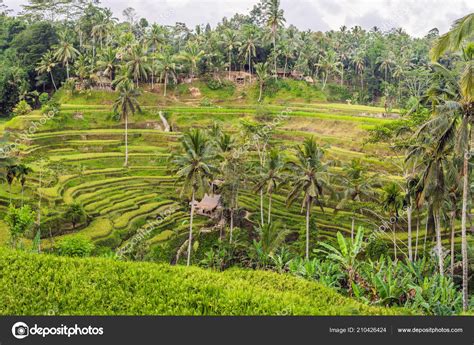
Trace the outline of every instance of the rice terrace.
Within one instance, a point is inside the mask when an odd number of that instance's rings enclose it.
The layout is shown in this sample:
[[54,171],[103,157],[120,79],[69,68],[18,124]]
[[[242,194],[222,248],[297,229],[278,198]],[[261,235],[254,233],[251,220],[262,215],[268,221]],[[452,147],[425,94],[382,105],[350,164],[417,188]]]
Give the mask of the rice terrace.
[[0,2],[0,128],[1,138],[0,235],[0,315],[473,315],[474,238],[472,212],[471,130],[473,113],[474,15],[466,13],[446,33],[433,29],[421,37],[413,37],[400,28],[344,27],[326,32],[301,30],[286,19],[279,0],[256,0],[252,11],[222,19],[217,26],[151,23],[128,7],[120,20],[100,4],[78,1],[27,1],[17,14]]

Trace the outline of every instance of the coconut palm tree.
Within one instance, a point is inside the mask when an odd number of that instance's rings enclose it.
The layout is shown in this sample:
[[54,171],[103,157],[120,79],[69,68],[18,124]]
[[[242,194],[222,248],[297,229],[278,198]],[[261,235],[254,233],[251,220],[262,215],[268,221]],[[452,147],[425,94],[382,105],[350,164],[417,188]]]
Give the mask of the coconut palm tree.
[[185,49],[186,50],[180,54],[179,58],[185,61],[190,64],[191,68],[190,73],[190,78],[194,78],[195,71],[197,67],[197,65],[205,55],[205,52],[199,48],[198,44],[195,42],[190,42]]
[[441,215],[447,192],[447,174],[452,168],[453,160],[452,147],[453,143],[449,144],[443,142],[446,138],[444,137],[440,139],[436,136],[431,136],[432,133],[423,131],[427,128],[423,125],[417,135],[418,143],[412,146],[408,153],[407,159],[417,161],[414,168],[419,171],[421,176],[419,182],[421,192],[418,198],[418,203],[422,203],[426,200],[432,213],[435,227],[437,245],[436,248],[438,256],[438,262],[440,274],[444,275],[443,249],[441,239]]
[[329,76],[331,73],[338,72],[340,67],[342,66],[341,62],[337,60],[337,58],[335,52],[331,51],[329,51],[326,56],[323,57],[320,61],[320,62],[315,64],[319,69],[323,71],[323,82],[322,89],[324,90],[325,87]]
[[22,202],[22,206],[23,206],[24,198],[24,188],[27,178],[28,174],[32,172],[32,169],[29,167],[23,164],[19,164],[17,167],[16,178],[20,181],[21,187]]
[[175,157],[173,161],[176,167],[175,171],[178,179],[183,183],[183,192],[191,190],[191,202],[189,234],[188,239],[187,262],[187,266],[190,265],[193,234],[193,220],[195,208],[195,202],[196,194],[201,191],[206,192],[209,188],[215,168],[212,164],[214,158],[212,150],[212,145],[209,139],[205,136],[204,132],[198,129],[194,129],[184,134],[181,141],[183,153]]
[[[458,82],[459,92],[455,102],[447,102],[445,106],[440,109],[440,113],[444,112],[451,116],[448,118],[457,118],[457,121],[447,121],[452,124],[445,132],[444,138],[455,137],[454,133],[457,133],[458,143],[458,151],[463,157],[463,196],[461,224],[463,275],[463,309],[467,310],[469,302],[468,291],[468,269],[467,238],[466,228],[467,222],[467,208],[469,189],[469,165],[471,133],[473,114],[474,90],[474,65],[472,49],[463,49],[463,57],[466,63],[464,69]],[[456,20],[450,31],[440,37],[435,42],[430,52],[430,55],[433,61],[437,61],[446,51],[458,51],[472,35],[474,31],[474,12]]]
[[353,205],[356,203],[360,204],[361,202],[375,201],[376,197],[374,190],[374,188],[377,184],[375,178],[367,175],[367,170],[358,159],[353,159],[349,165],[343,168],[344,175],[341,178],[341,184],[344,189],[341,200],[335,208],[335,212],[348,206],[352,209],[351,239],[354,239],[355,227],[355,210],[362,211],[362,205]]
[[232,136],[226,133],[221,133],[216,140],[215,144],[218,150],[218,155],[221,162],[219,169],[224,182],[220,185],[221,194],[225,203],[229,210],[230,216],[230,234],[229,241],[231,244],[233,240],[234,220],[234,216],[235,212],[238,208],[238,194],[246,177],[245,157],[240,154],[235,154],[235,141]]
[[57,87],[54,79],[53,72],[54,69],[56,65],[54,54],[51,50],[48,50],[43,56],[37,65],[36,70],[36,71],[41,74],[47,73],[50,77],[55,90],[56,91],[57,91]]
[[158,47],[162,48],[166,41],[165,29],[161,26],[157,24],[153,24],[147,36],[146,37],[146,41],[148,45],[152,50],[151,59],[152,59],[151,64],[151,76],[152,90],[154,90],[155,71],[156,59],[157,55],[156,54]]
[[318,204],[323,212],[322,200],[324,189],[327,184],[327,165],[322,162],[324,151],[318,145],[313,137],[306,138],[302,146],[298,146],[296,152],[296,161],[292,161],[288,163],[288,168],[292,176],[291,181],[291,189],[287,199],[289,205],[293,204],[296,199],[301,195],[303,196],[302,203],[302,208],[306,208],[306,259],[309,259],[309,248],[310,234],[309,223],[311,211],[313,204]]
[[399,216],[399,211],[403,206],[404,197],[403,197],[400,186],[396,182],[392,182],[384,186],[381,204],[383,209],[390,214],[392,226],[392,230],[394,253],[394,257],[396,261],[397,258],[397,249],[396,228],[396,224],[398,220]]
[[276,40],[279,28],[282,27],[285,21],[283,9],[280,8],[280,0],[265,0],[263,5],[264,9],[264,13],[266,24],[269,30],[272,37],[273,48],[274,66],[274,72],[275,80],[277,77],[277,44]]
[[11,205],[12,195],[11,188],[14,181],[17,178],[18,174],[18,165],[14,164],[11,164],[6,166],[6,179],[9,186],[9,201]]
[[364,87],[364,77],[365,63],[366,65],[365,58],[365,54],[363,49],[359,49],[352,58],[352,62],[358,75],[359,75],[361,84],[361,88],[363,91]]
[[385,81],[388,82],[388,72],[389,70],[390,72],[395,64],[395,58],[393,53],[385,49],[383,55],[379,56],[377,60],[377,62],[379,65],[379,69],[384,71]]
[[100,51],[99,58],[98,56],[97,66],[103,73],[106,76],[112,81],[115,79],[115,72],[117,68],[117,50],[112,47],[106,47],[105,49]]
[[55,47],[55,51],[54,56],[56,60],[62,63],[62,65],[66,67],[67,79],[70,77],[69,68],[70,63],[74,61],[80,53],[74,46],[69,37],[67,32],[63,32],[60,37],[60,43]]
[[256,57],[256,49],[259,42],[258,35],[258,27],[254,25],[247,25],[243,27],[242,40],[241,52],[243,53],[244,57],[247,61],[250,75],[250,82],[252,82],[252,58]]
[[158,69],[161,73],[164,79],[164,95],[166,98],[167,92],[167,86],[169,82],[170,77],[176,79],[176,69],[177,67],[176,62],[176,58],[168,49],[159,55],[158,62]]
[[231,79],[232,63],[232,57],[233,51],[241,45],[241,43],[237,34],[235,30],[229,29],[227,29],[223,32],[221,41],[228,53],[228,76],[229,80]]
[[268,217],[267,224],[271,224],[272,195],[278,188],[284,180],[283,175],[284,163],[282,155],[279,150],[273,148],[269,153],[263,172],[260,176],[257,177],[258,179],[256,186],[256,191],[261,192],[259,191],[265,190],[268,197]]
[[124,166],[127,167],[128,165],[128,122],[129,116],[141,111],[140,106],[138,100],[139,93],[138,89],[134,88],[133,84],[129,80],[122,83],[119,88],[119,96],[115,101],[113,107],[114,112],[118,113],[123,121],[125,122],[125,159]]
[[133,77],[136,83],[136,87],[138,88],[140,79],[147,79],[150,68],[148,61],[147,53],[145,48],[141,45],[137,45],[132,48],[130,53],[125,57],[126,63],[126,67],[128,68],[129,72]]
[[258,102],[262,101],[263,92],[263,88],[265,84],[269,77],[268,70],[268,63],[266,62],[264,63],[259,63],[255,65],[256,70],[257,78],[259,81],[259,95]]

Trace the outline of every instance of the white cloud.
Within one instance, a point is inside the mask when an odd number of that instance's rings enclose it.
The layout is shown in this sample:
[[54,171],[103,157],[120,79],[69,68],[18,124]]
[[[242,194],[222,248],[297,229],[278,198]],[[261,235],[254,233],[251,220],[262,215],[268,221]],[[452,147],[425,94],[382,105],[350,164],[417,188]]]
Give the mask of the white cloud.
[[[303,29],[321,30],[336,29],[343,25],[349,26],[360,25],[368,29],[375,25],[383,29],[388,29],[392,27],[402,27],[409,33],[416,36],[423,36],[432,28],[437,27],[442,32],[447,31],[454,20],[474,10],[474,3],[467,0],[335,0],[282,0],[282,6],[285,10],[287,22]],[[151,21],[155,21],[165,24],[173,24],[178,21],[187,23],[191,27],[198,24],[210,23],[214,25],[225,16],[229,17],[236,13],[248,13],[258,0],[107,0],[102,0],[103,5],[112,8],[117,16],[121,16],[121,12],[127,7],[134,7],[140,17],[144,17]],[[25,0],[5,0],[6,4],[17,11]]]

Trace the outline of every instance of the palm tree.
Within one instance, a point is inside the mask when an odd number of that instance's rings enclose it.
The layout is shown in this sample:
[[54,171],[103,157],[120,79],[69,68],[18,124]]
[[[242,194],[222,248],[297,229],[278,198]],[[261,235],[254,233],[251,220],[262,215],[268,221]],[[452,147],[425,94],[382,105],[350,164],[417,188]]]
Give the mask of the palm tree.
[[18,165],[14,164],[9,164],[11,165],[6,166],[6,179],[9,186],[9,201],[11,205],[12,194],[11,189],[11,188],[14,181],[17,178],[18,174]]
[[360,160],[355,159],[350,162],[350,164],[343,169],[344,175],[340,178],[342,179],[341,184],[344,189],[341,200],[335,209],[335,212],[346,207],[351,202],[352,215],[351,236],[353,240],[355,229],[355,214],[356,210],[362,211],[362,206],[357,206],[353,203],[358,203],[375,200],[375,194],[373,189],[376,184],[375,178],[367,175],[367,169],[363,167]]
[[187,266],[191,265],[190,264],[193,234],[193,221],[195,206],[195,200],[196,194],[200,191],[207,191],[214,172],[215,168],[212,164],[213,158],[211,142],[200,129],[194,129],[183,135],[181,142],[184,153],[174,158],[174,163],[176,166],[176,172],[177,178],[183,182],[183,192],[190,189],[191,191],[191,200],[190,221],[188,241],[187,260]]
[[233,30],[231,29],[227,29],[223,32],[222,37],[222,43],[225,47],[228,53],[228,62],[229,66],[228,71],[228,76],[229,80],[231,79],[232,63],[232,55],[233,51],[241,45],[241,41],[240,43],[237,33]]
[[[450,113],[456,117],[461,117],[462,120],[458,132],[462,135],[458,136],[461,150],[463,157],[463,198],[461,224],[463,275],[463,308],[466,312],[469,303],[468,290],[468,265],[466,223],[467,225],[467,205],[469,190],[469,164],[471,132],[472,113],[474,96],[474,63],[471,50],[471,55],[465,66],[459,81],[460,96],[457,101],[457,105],[447,104],[447,108],[456,108],[457,111]],[[463,45],[465,40],[470,38],[474,31],[474,12],[457,20],[450,31],[440,37],[434,44],[430,52],[431,57],[433,61],[437,60],[448,50],[456,51]],[[466,61],[467,54],[464,55]]]
[[101,51],[99,55],[99,59],[97,63],[97,67],[101,70],[102,70],[103,74],[108,77],[112,82],[115,78],[115,72],[117,65],[117,52],[114,48],[110,47],[105,48],[107,49]]
[[444,207],[447,211],[447,215],[449,220],[451,231],[450,246],[451,244],[450,253],[451,265],[450,269],[451,277],[455,276],[454,275],[455,253],[455,222],[458,216],[460,216],[460,211],[462,207],[460,204],[460,200],[462,200],[462,191],[460,187],[462,178],[460,175],[459,167],[454,164],[450,164],[446,173],[446,197],[444,203]]
[[280,8],[280,0],[265,0],[264,4],[264,8],[265,12],[264,12],[266,24],[270,31],[272,38],[273,45],[274,67],[275,78],[277,78],[277,47],[276,38],[279,28],[282,27],[285,21],[283,9]]
[[377,60],[377,62],[379,65],[379,69],[384,71],[385,79],[386,82],[388,82],[388,71],[391,70],[394,65],[395,65],[394,56],[392,52],[385,50],[383,54],[384,55],[379,56]]
[[322,204],[323,191],[326,184],[327,170],[327,166],[322,161],[325,152],[320,148],[313,137],[306,138],[302,146],[297,146],[296,161],[289,162],[288,167],[292,175],[291,190],[288,196],[288,204],[291,205],[302,193],[303,197],[302,207],[306,209],[306,259],[309,259],[309,242],[310,238],[309,227],[310,214],[312,205],[316,204],[320,206],[322,211],[324,211]]
[[157,24],[153,24],[150,31],[147,36],[146,39],[147,44],[151,47],[152,51],[151,75],[152,89],[154,91],[154,81],[155,71],[154,67],[156,63],[156,52],[158,47],[162,47],[166,41],[165,32],[163,27]]
[[115,101],[113,107],[114,112],[119,113],[123,121],[125,121],[125,159],[124,166],[127,167],[128,165],[128,121],[129,115],[133,115],[136,111],[141,111],[140,106],[138,101],[139,91],[133,87],[133,85],[130,81],[126,81],[120,85],[119,90],[119,96]]
[[54,56],[56,60],[62,63],[62,65],[66,67],[67,79],[69,79],[69,64],[76,59],[76,58],[80,53],[74,46],[70,40],[66,31],[60,36],[60,43],[56,47],[55,51]]
[[268,70],[268,63],[266,62],[264,63],[259,63],[255,65],[256,70],[257,78],[259,81],[259,95],[258,102],[262,101],[263,92],[263,88],[265,84],[269,77]]
[[339,70],[337,69],[340,68],[342,64],[338,61],[334,52],[330,50],[326,56],[322,58],[320,62],[316,64],[323,72],[323,84],[322,89],[324,90],[325,87],[329,76],[329,75],[334,72]]
[[46,73],[50,75],[55,91],[57,91],[57,87],[54,79],[53,72],[54,69],[56,65],[54,54],[51,50],[48,50],[43,56],[39,62],[36,68],[36,71],[41,74]]
[[235,154],[235,141],[228,133],[221,133],[218,137],[215,144],[217,146],[219,154],[218,155],[221,161],[220,168],[220,172],[224,181],[220,187],[222,197],[230,212],[230,236],[229,241],[231,244],[233,240],[234,218],[235,210],[238,210],[238,194],[246,175],[245,166],[245,157],[239,154]]
[[167,92],[167,86],[169,82],[169,78],[172,77],[176,80],[176,60],[175,56],[171,54],[167,49],[164,53],[159,55],[158,64],[158,68],[161,73],[162,73],[164,80],[164,95],[166,98]]
[[28,174],[32,172],[32,169],[23,164],[19,164],[17,167],[16,178],[19,179],[21,185],[22,205],[23,207],[24,197],[24,188]]
[[256,49],[258,42],[258,27],[254,25],[246,25],[243,29],[242,39],[243,41],[241,48],[243,54],[248,63],[250,76],[250,82],[252,82],[252,58],[256,57]]
[[281,55],[285,58],[284,73],[285,78],[287,73],[288,67],[288,63],[289,59],[293,58],[294,54],[292,43],[286,40],[285,40],[281,42],[280,47],[280,49]]
[[357,73],[359,74],[361,85],[362,91],[364,87],[364,78],[363,76],[365,68],[365,54],[363,50],[359,49],[353,57],[352,62],[355,67]]
[[139,45],[132,47],[131,53],[127,55],[125,59],[127,60],[126,67],[128,68],[129,72],[133,77],[136,83],[136,87],[138,88],[140,79],[147,79],[150,68],[148,61],[147,53],[145,48]]
[[267,224],[271,223],[272,196],[279,186],[283,181],[283,176],[282,176],[284,165],[283,159],[281,153],[276,149],[271,150],[262,174],[257,178],[259,179],[256,185],[256,190],[259,192],[265,189],[269,200],[268,203],[268,217]]
[[396,229],[396,225],[399,215],[399,211],[403,206],[403,202],[404,198],[401,192],[401,190],[398,184],[392,181],[383,188],[383,194],[381,204],[382,204],[382,208],[390,214],[392,226],[393,243],[394,251],[394,259],[397,260],[397,248]]
[[194,78],[194,73],[197,67],[197,63],[204,57],[205,53],[203,50],[199,49],[198,44],[195,42],[190,42],[185,49],[185,51],[181,53],[180,58],[181,59],[189,63],[191,67],[191,71],[190,75],[191,79]]

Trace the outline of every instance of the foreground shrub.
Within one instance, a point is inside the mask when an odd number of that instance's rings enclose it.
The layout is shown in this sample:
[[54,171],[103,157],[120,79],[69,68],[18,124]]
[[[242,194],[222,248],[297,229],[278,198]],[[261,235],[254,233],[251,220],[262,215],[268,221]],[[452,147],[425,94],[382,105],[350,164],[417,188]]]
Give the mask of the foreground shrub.
[[58,315],[345,315],[360,314],[369,315],[400,314],[404,310],[371,307],[342,296],[318,283],[306,281],[300,278],[268,272],[233,269],[220,273],[193,267],[173,266],[148,263],[138,263],[122,262],[100,258],[75,259],[48,255],[40,255],[2,249],[0,253],[0,313],[4,315],[43,315],[52,310]]
[[58,246],[58,253],[63,256],[74,257],[89,257],[94,249],[94,246],[92,242],[86,238],[81,236],[75,236],[73,237],[69,237],[61,241]]

